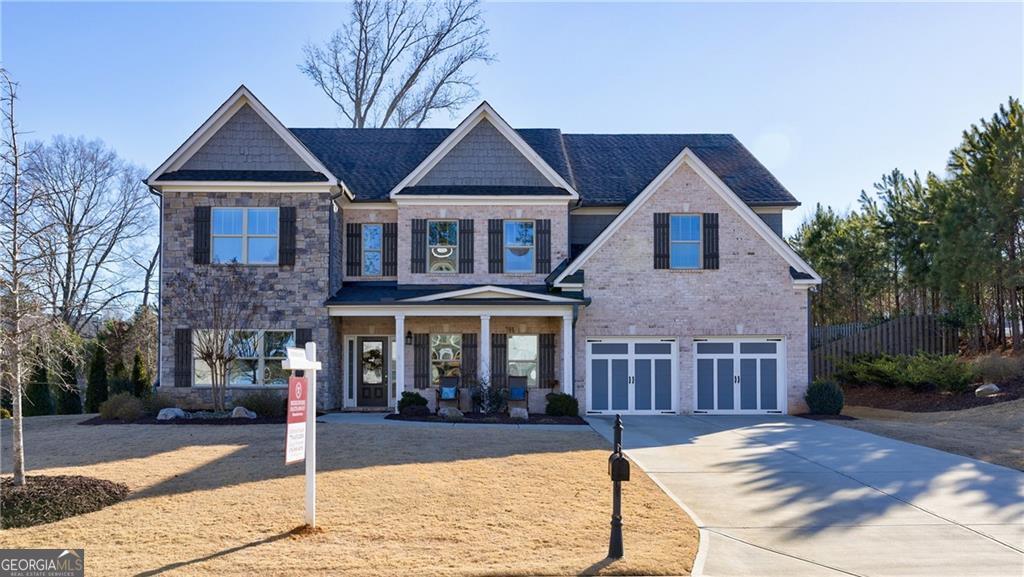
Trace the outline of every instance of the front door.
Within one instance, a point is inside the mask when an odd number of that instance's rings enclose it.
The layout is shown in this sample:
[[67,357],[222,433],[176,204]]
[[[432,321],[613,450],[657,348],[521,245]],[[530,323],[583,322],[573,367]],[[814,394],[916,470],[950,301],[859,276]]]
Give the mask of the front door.
[[357,406],[364,407],[386,407],[388,403],[387,393],[388,385],[388,373],[386,359],[388,359],[387,338],[358,338]]

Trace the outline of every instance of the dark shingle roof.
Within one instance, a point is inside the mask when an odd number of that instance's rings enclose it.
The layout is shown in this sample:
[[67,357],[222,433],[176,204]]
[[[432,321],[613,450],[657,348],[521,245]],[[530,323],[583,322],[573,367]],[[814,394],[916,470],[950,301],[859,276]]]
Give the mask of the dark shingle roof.
[[327,181],[327,177],[319,172],[311,171],[268,171],[246,170],[179,170],[172,172],[167,172],[158,177],[157,181],[242,181],[265,182],[322,182]]
[[[400,285],[393,281],[358,281],[344,283],[343,287],[333,296],[326,301],[325,305],[350,305],[388,303],[396,303],[408,299],[470,288],[478,288],[482,285],[465,284],[459,285],[422,285],[410,284]],[[468,299],[462,298],[455,301],[462,304],[485,302],[499,302],[503,304],[514,304],[520,302],[528,302],[532,304],[541,304],[538,300],[509,298],[495,299]],[[547,285],[495,285],[541,295],[552,293]],[[444,304],[438,301],[432,301],[432,304]]]
[[[704,162],[743,200],[751,205],[799,205],[796,200],[734,136],[726,134],[562,134],[558,129],[521,129],[516,132],[556,171],[578,191],[583,205],[626,205],[684,148],[689,147]],[[451,129],[393,129],[293,128],[292,132],[354,193],[357,201],[385,201],[390,191],[451,133]]]
[[570,194],[567,189],[556,187],[531,186],[432,186],[418,186],[402,188],[399,194],[424,196],[439,195],[466,196],[566,196]]

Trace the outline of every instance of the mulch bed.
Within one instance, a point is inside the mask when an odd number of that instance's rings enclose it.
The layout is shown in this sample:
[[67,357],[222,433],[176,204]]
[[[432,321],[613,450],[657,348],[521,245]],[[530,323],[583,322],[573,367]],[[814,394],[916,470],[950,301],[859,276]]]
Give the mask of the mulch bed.
[[447,421],[438,415],[416,416],[405,416],[398,414],[389,414],[384,418],[388,419],[406,421],[452,423],[480,423],[495,424],[548,425],[552,424],[559,425],[587,425],[586,421],[578,416],[549,416],[545,414],[530,414],[528,422],[511,418],[506,414],[464,413],[463,421]]
[[953,411],[994,404],[1014,400],[1024,397],[1024,377],[1000,384],[1001,393],[990,397],[975,397],[974,392],[975,384],[967,392],[958,394],[934,391],[916,392],[906,388],[891,388],[876,386],[844,386],[845,404],[850,405],[910,412],[928,412]]
[[13,477],[6,477],[0,480],[0,500],[3,512],[2,524],[3,528],[25,527],[58,521],[73,516],[93,512],[121,501],[127,497],[130,489],[124,484],[89,477],[60,475],[62,476],[27,476],[25,486],[14,486]]
[[106,419],[96,416],[80,422],[79,425],[115,425],[132,424],[155,425],[215,425],[230,426],[272,424],[284,424],[286,421],[285,417],[258,417],[254,419],[236,418],[203,418],[158,420],[154,417],[144,417],[131,422],[126,422],[116,419]]

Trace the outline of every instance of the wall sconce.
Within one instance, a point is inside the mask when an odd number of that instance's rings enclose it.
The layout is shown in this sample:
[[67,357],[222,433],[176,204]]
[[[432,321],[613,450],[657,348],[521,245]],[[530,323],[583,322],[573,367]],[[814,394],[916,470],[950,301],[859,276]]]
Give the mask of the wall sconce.
[[407,331],[406,335],[405,336],[405,344],[410,347],[413,343],[413,337],[411,331]]

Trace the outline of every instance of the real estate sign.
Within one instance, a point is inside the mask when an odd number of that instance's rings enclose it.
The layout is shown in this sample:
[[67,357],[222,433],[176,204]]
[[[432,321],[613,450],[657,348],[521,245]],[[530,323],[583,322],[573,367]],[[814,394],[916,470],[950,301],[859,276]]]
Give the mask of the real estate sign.
[[293,376],[289,378],[286,435],[286,464],[291,464],[305,460],[306,439],[307,397],[309,393],[308,378]]

